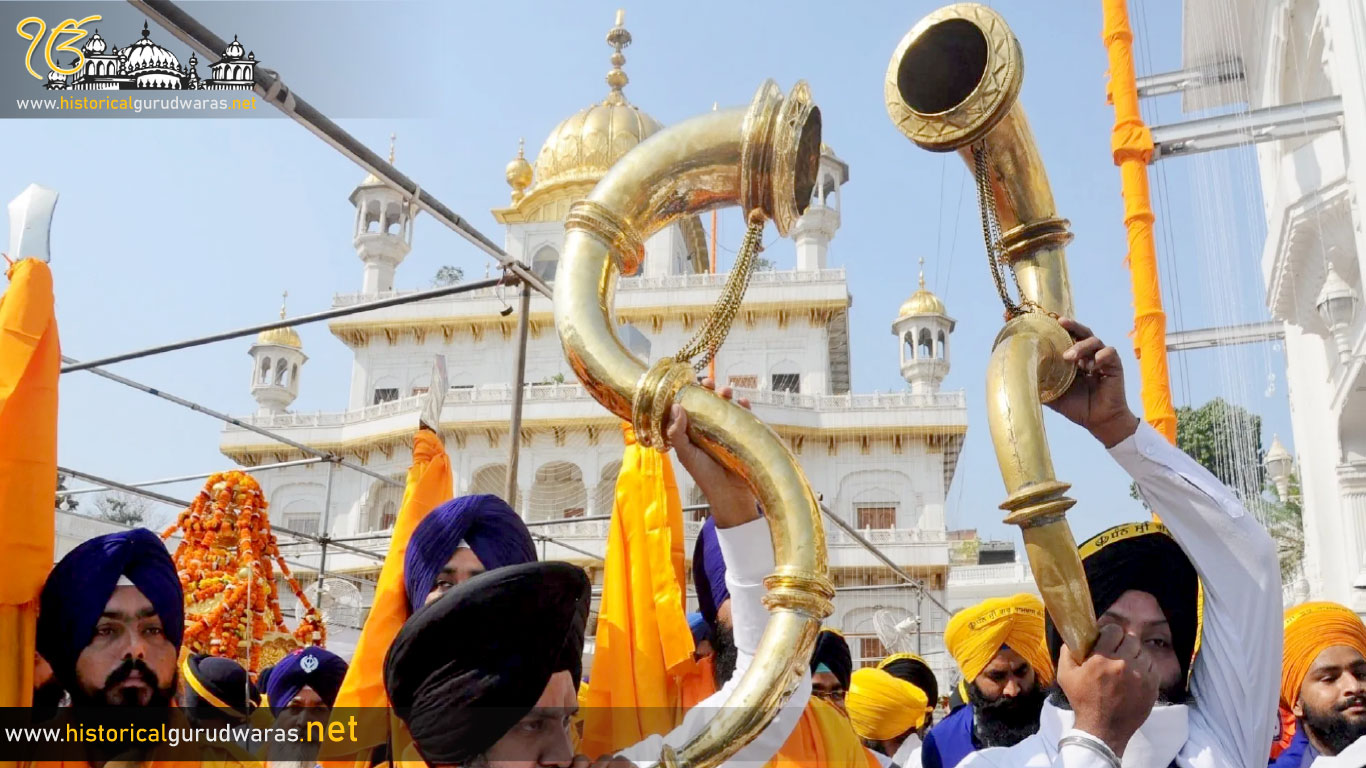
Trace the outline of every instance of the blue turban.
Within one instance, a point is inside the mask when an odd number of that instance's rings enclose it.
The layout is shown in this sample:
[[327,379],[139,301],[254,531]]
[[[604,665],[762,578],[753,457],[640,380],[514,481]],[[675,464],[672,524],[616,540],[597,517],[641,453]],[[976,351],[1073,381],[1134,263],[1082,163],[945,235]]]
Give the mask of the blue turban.
[[693,639],[695,644],[711,639],[711,629],[701,611],[693,612],[687,614],[687,619]]
[[335,654],[320,647],[311,646],[292,653],[272,667],[266,686],[266,692],[271,712],[277,715],[284,710],[305,686],[312,688],[329,708],[334,703],[348,668],[347,663]]
[[165,637],[179,650],[184,630],[183,595],[176,568],[163,542],[150,530],[137,528],[100,536],[84,542],[71,551],[55,565],[42,588],[36,636],[37,650],[51,666],[57,679],[69,690],[79,690],[76,668],[77,659],[93,638],[96,626],[121,577],[126,577],[146,597],[161,620]]
[[726,567],[717,537],[715,519],[709,517],[704,523],[699,533],[695,546],[693,557],[693,579],[701,613],[708,625],[714,628],[717,622],[717,615],[720,605],[730,597],[725,579]]
[[404,570],[405,586],[412,614],[423,605],[441,571],[462,543],[469,547],[487,570],[538,561],[530,532],[517,514],[503,499],[493,495],[471,495],[454,498],[438,506],[423,518],[412,534],[405,556]]

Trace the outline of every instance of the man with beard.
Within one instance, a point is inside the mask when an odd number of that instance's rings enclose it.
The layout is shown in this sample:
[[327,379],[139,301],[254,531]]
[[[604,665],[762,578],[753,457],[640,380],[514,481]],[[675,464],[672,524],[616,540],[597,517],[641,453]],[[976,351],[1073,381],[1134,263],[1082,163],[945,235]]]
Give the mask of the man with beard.
[[887,759],[878,758],[884,767],[893,764],[907,768],[919,768],[922,763],[920,755],[921,740],[918,732],[926,716],[929,700],[925,692],[915,685],[893,676],[881,668],[863,668],[852,672],[850,688],[846,698],[846,707],[855,731],[865,743]]
[[1079,547],[1100,631],[1093,650],[1080,664],[1050,629],[1049,647],[1058,663],[1058,685],[1040,714],[1039,732],[1013,747],[975,752],[961,766],[1039,766],[1157,768],[1244,768],[1265,763],[1273,727],[1281,646],[1281,588],[1276,546],[1259,523],[1215,477],[1128,410],[1119,354],[1073,320],[1061,321],[1077,341],[1063,356],[1079,367],[1074,385],[1050,406],[1089,431],[1133,478],[1146,504],[1166,524],[1138,523],[1112,528]]
[[968,693],[968,704],[949,715],[927,734],[921,753],[924,768],[952,768],[970,753],[983,748],[1012,746],[1037,731],[1046,686],[1052,681],[1053,669],[1045,643],[1044,605],[1037,597],[1024,593],[1004,598],[993,598],[955,613],[945,629],[945,648],[957,662]]
[[810,662],[812,677],[812,695],[827,701],[846,715],[845,700],[849,688],[852,671],[852,658],[849,646],[842,634],[831,628],[823,627],[818,635]]
[[[102,724],[101,715],[118,720],[120,724],[154,727],[167,723],[177,683],[177,659],[184,623],[182,592],[174,564],[161,540],[147,529],[135,529],[99,536],[80,544],[55,565],[42,588],[36,635],[37,652],[50,664],[53,675],[71,698],[70,721],[91,725]],[[152,760],[154,744],[83,743],[86,758],[94,764],[113,759]]]
[[1320,756],[1335,757],[1366,733],[1366,627],[1356,613],[1344,606],[1329,602],[1311,602],[1286,610],[1280,706],[1295,716],[1297,727],[1291,744],[1272,764],[1273,768],[1310,768]]
[[[553,562],[513,565],[490,570],[452,588],[410,618],[391,645],[385,662],[385,683],[390,700],[410,732],[417,755],[403,754],[400,759],[422,759],[430,766],[567,766],[587,764],[587,758],[574,755],[570,726],[575,716],[586,620],[591,600],[591,584],[580,567]],[[707,727],[716,708],[728,698],[751,663],[768,620],[763,580],[775,567],[769,529],[744,481],[711,459],[687,437],[687,416],[675,405],[668,429],[668,440],[712,505],[711,539],[734,569],[722,579],[728,599],[721,613],[726,618],[732,680],[686,715],[680,726],[665,736],[653,736],[623,751],[616,757],[645,764],[656,762],[665,744],[677,748]],[[810,677],[804,674],[793,694],[764,731],[730,759],[737,765],[757,765],[771,757],[796,726],[810,693]]]
[[273,667],[268,682],[267,694],[276,728],[297,730],[301,739],[296,742],[271,742],[266,753],[268,764],[277,768],[299,766],[310,768],[314,765],[320,745],[317,740],[306,740],[309,723],[321,723],[325,729],[340,687],[347,671],[347,663],[338,656],[318,646],[311,646],[288,655]]
[[933,724],[933,712],[939,701],[939,690],[937,678],[923,658],[913,653],[899,653],[886,657],[876,667],[895,677],[911,684],[923,692],[927,699],[925,718],[919,729],[922,738]]

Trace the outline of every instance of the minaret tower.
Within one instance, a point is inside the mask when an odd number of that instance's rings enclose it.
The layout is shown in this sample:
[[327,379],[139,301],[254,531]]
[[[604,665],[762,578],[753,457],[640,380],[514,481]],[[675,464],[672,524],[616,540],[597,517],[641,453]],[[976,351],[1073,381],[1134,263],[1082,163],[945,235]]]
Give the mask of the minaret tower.
[[[403,193],[389,186],[372,174],[368,174],[348,199],[356,208],[354,243],[358,256],[364,264],[362,292],[368,294],[392,291],[396,269],[410,251],[412,235],[412,218]],[[391,134],[389,164],[394,164],[396,136]]]
[[949,340],[956,322],[947,315],[944,303],[925,287],[922,258],[920,262],[919,288],[901,307],[891,329],[898,339],[900,366],[903,377],[910,385],[912,393],[926,394],[937,392],[950,367]]
[[[291,326],[262,331],[249,350],[253,363],[251,393],[258,403],[258,414],[282,413],[297,398],[299,369],[307,362],[307,356],[303,353],[300,337]],[[281,320],[286,317],[285,301],[288,295],[285,291],[280,312]]]

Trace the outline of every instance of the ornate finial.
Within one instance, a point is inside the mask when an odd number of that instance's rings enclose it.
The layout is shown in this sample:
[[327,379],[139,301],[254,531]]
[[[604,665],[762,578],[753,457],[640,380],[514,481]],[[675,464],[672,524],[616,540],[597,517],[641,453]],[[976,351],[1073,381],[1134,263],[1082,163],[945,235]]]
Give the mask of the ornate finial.
[[922,256],[919,260],[920,271],[919,274],[919,288],[923,291],[926,287],[924,272],[924,259]]
[[611,90],[603,103],[609,105],[623,105],[627,103],[621,89],[630,81],[622,68],[626,60],[621,51],[633,41],[631,36],[624,26],[624,10],[618,8],[615,25],[607,34],[606,41],[615,50],[610,59],[613,68],[607,74],[606,81]]
[[142,32],[142,36],[144,39],[149,37],[150,32],[149,29],[148,24],[146,20],[144,20],[144,26]]
[[280,319],[283,320],[287,317],[286,311],[286,307],[288,294],[287,290],[282,293],[282,305],[280,309]]
[[525,190],[532,183],[534,170],[524,156],[524,140],[519,138],[518,154],[505,168],[505,177],[508,183],[512,188],[512,200],[514,204],[519,202],[524,196]]
[[388,158],[388,162],[392,165],[395,161],[396,132],[391,132],[390,139],[390,145]]

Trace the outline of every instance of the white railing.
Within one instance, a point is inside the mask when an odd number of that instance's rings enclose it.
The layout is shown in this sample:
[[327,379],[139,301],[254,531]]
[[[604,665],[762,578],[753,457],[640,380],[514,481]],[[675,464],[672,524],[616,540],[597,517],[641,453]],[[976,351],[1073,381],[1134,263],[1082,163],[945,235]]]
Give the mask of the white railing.
[[[737,389],[737,396],[748,398],[752,403],[829,412],[840,412],[853,410],[928,409],[962,409],[966,407],[965,394],[961,391],[918,394],[910,392],[836,395],[805,395],[782,391]],[[244,423],[264,428],[287,427],[326,427],[359,424],[390,416],[419,412],[425,402],[426,394],[413,396],[348,411],[254,415],[241,418]],[[493,384],[476,387],[452,388],[446,398],[446,404],[504,404],[513,402],[513,387],[508,384]],[[555,402],[588,401],[592,397],[581,384],[575,383],[526,384],[525,402]]]
[[1027,563],[1023,562],[997,564],[954,566],[949,570],[948,587],[961,586],[1018,583],[1032,581],[1032,576]]
[[[718,287],[725,284],[728,273],[701,273],[697,274],[620,278],[617,291]],[[844,267],[819,270],[767,270],[755,272],[751,278],[750,285],[832,283],[845,281],[846,275]],[[335,294],[333,302],[334,307],[352,306],[359,303],[416,294],[418,290],[366,292]],[[426,302],[453,301],[465,301],[495,297],[498,289],[488,287],[430,300]]]
[[[943,544],[947,541],[944,530],[912,529],[893,529],[865,529],[858,531],[866,540],[875,545],[932,544]],[[862,547],[863,545],[843,531],[829,524],[824,528],[828,546],[841,546]]]

